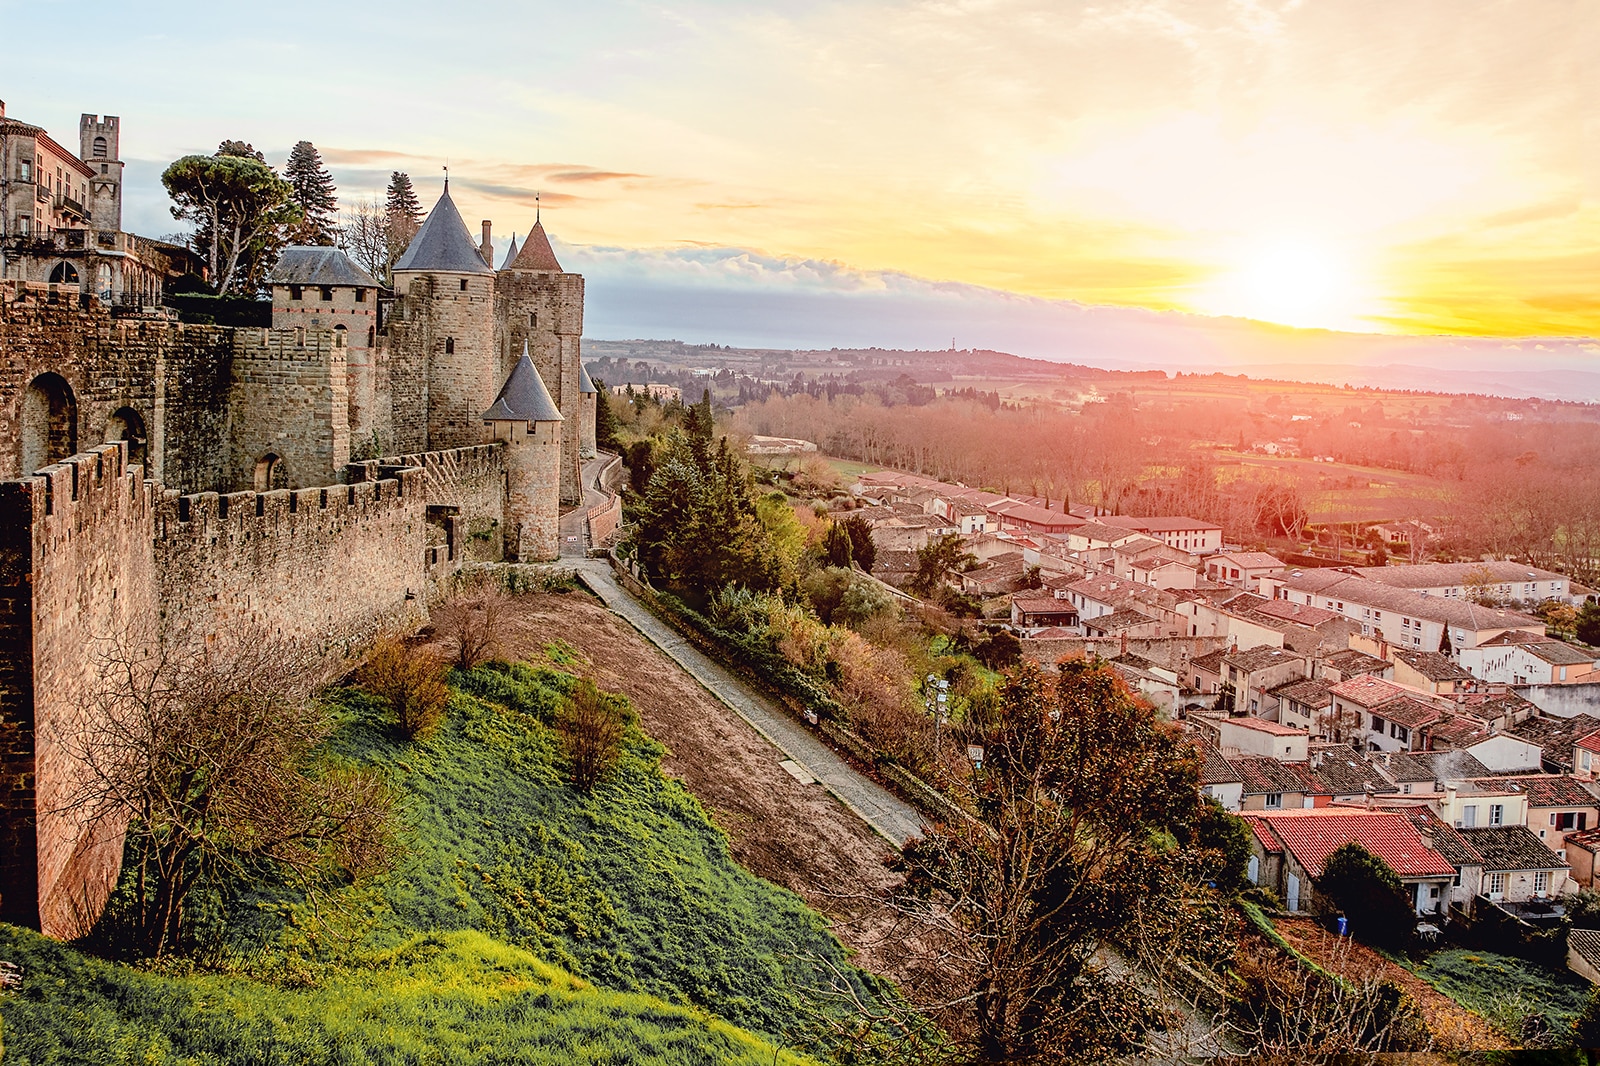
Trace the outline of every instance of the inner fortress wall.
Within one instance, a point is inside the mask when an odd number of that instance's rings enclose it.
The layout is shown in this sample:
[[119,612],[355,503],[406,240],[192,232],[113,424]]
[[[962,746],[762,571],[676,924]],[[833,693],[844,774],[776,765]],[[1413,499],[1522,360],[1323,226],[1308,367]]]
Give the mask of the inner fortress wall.
[[234,330],[225,327],[186,325],[159,318],[115,318],[96,300],[84,309],[77,300],[43,285],[0,281],[0,478],[18,478],[33,472],[23,469],[24,401],[30,383],[44,374],[58,374],[72,390],[74,442],[60,457],[104,443],[115,412],[130,408],[143,424],[147,443],[145,465],[149,475],[185,492],[228,488],[227,421]]
[[282,329],[240,329],[236,333],[232,367],[232,388],[228,391],[231,484],[264,490],[279,486],[258,478],[257,468],[269,455],[281,463],[280,477],[290,485],[325,485],[339,481],[350,458],[349,381],[342,335],[334,330]]

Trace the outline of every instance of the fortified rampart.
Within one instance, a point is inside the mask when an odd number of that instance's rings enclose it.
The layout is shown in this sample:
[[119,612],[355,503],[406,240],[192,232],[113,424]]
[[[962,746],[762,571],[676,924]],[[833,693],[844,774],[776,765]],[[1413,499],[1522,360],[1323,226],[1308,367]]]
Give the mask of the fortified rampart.
[[83,782],[83,765],[73,752],[83,743],[87,716],[93,713],[97,644],[118,635],[153,629],[160,612],[151,536],[154,483],[142,481],[140,468],[125,469],[124,445],[103,445],[18,481],[0,482],[0,773],[0,919],[37,927],[52,935],[69,936],[84,931],[84,918],[98,915],[120,866],[122,826],[88,826],[70,804]]
[[467,563],[497,562],[503,558],[503,523],[506,505],[506,467],[504,446],[494,443],[463,448],[395,456],[349,464],[345,479],[352,483],[375,481],[388,469],[411,468],[422,469],[427,522],[426,536],[428,565],[432,567],[448,564],[455,568]]
[[202,647],[207,636],[227,631],[259,630],[270,636],[315,648],[320,654],[341,657],[384,626],[419,623],[425,614],[424,526],[426,505],[422,470],[406,469],[374,483],[303,489],[186,496],[166,492],[157,509],[153,530],[164,638]]

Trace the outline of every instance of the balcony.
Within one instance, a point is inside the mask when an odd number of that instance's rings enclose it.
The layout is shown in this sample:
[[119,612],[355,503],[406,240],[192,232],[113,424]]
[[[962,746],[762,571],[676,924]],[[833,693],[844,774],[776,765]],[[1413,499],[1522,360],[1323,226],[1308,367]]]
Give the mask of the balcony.
[[54,209],[65,215],[82,220],[88,220],[88,213],[85,205],[78,201],[64,195],[57,198]]

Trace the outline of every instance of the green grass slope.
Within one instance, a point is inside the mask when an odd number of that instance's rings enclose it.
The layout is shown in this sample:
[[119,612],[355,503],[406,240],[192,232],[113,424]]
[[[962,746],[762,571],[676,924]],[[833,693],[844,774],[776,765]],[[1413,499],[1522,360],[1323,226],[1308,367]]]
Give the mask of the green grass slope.
[[8,1066],[51,1062],[230,1063],[772,1063],[778,1043],[805,1018],[828,963],[850,973],[867,999],[883,993],[874,980],[849,968],[845,951],[800,899],[740,869],[698,802],[659,769],[662,747],[632,727],[618,771],[589,796],[565,784],[558,736],[549,725],[574,679],[555,670],[488,666],[454,678],[449,715],[436,734],[416,743],[399,739],[370,695],[350,688],[329,696],[342,723],[330,745],[344,759],[385,768],[402,799],[406,852],[398,869],[375,882],[312,904],[281,887],[255,886],[229,903],[224,973],[155,973],[101,961],[20,930],[0,927],[0,956],[28,968],[23,990],[0,1000]]

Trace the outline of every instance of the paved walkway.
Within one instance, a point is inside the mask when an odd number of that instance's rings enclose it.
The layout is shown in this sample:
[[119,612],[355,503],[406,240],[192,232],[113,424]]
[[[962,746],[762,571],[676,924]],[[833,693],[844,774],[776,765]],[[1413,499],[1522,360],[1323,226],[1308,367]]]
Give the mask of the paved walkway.
[[[583,581],[614,612],[625,619],[681,666],[715,696],[728,705],[788,758],[820,783],[878,833],[897,847],[909,837],[921,835],[922,821],[916,810],[853,768],[793,717],[695,648],[668,625],[655,616],[618,583],[607,559],[570,559]],[[586,469],[586,485],[593,481]]]
[[597,489],[596,482],[600,471],[610,460],[611,456],[603,455],[584,463],[581,474],[584,496],[583,504],[561,515],[559,522],[559,530],[561,545],[560,553],[563,558],[585,555],[588,548],[587,514],[591,508],[605,503],[609,498],[607,494]]

